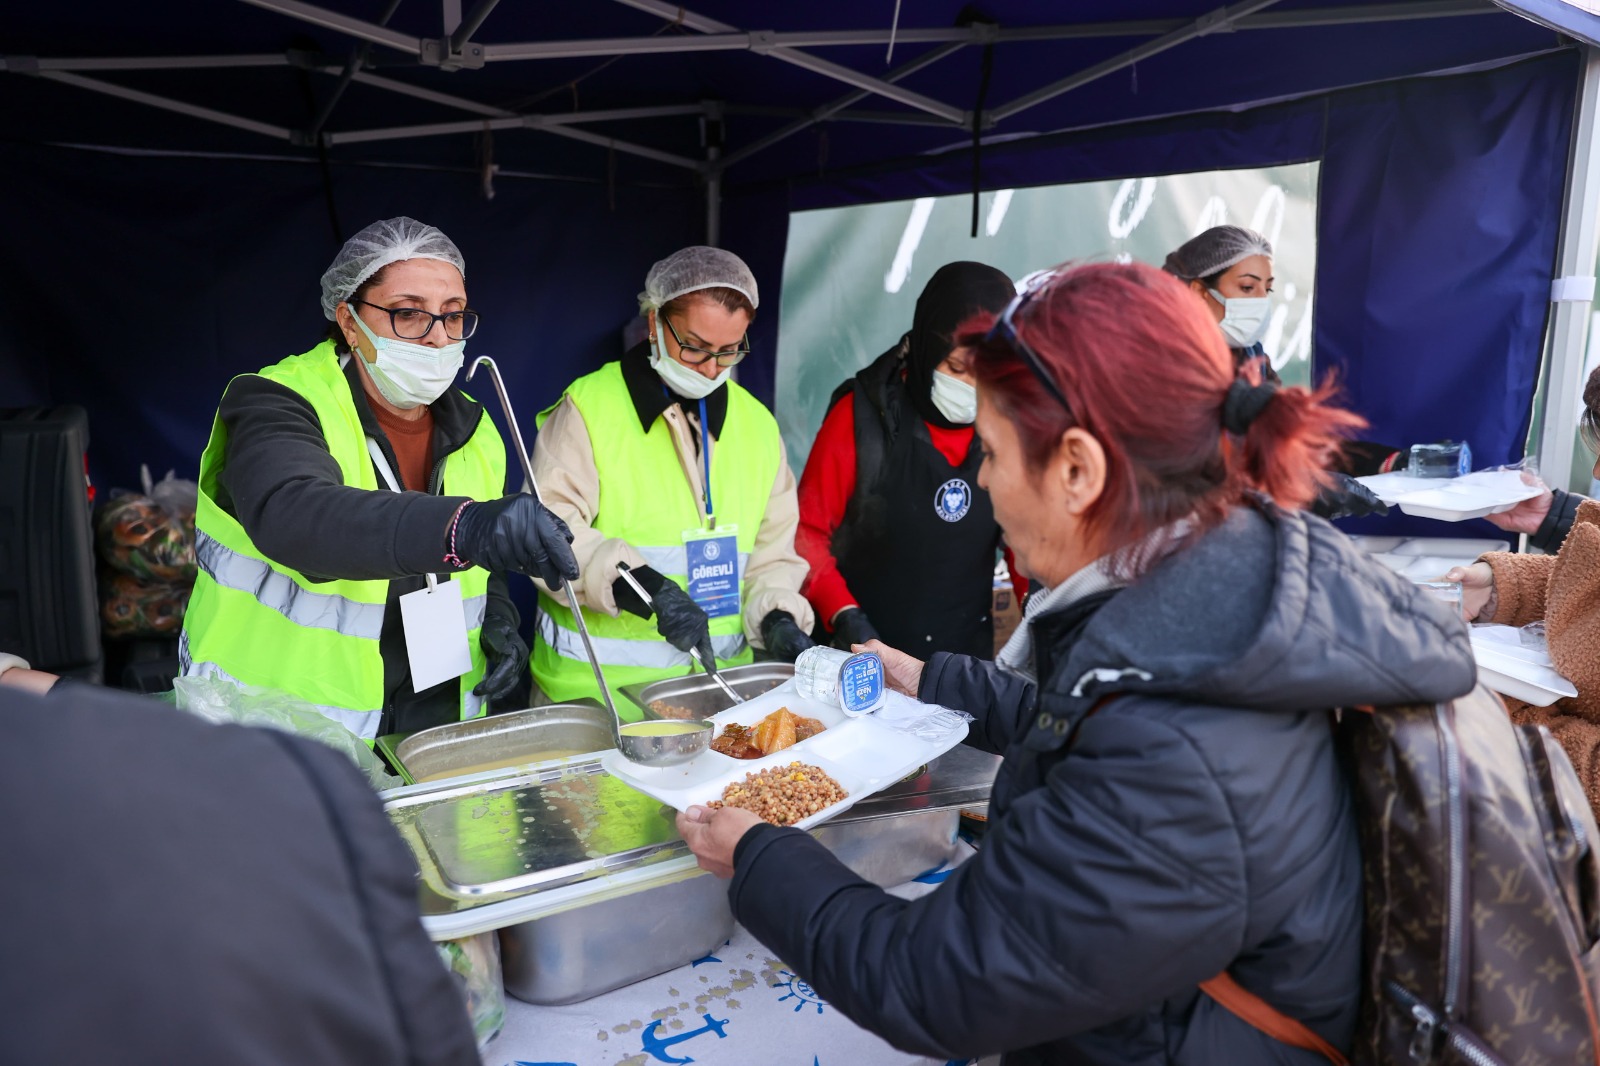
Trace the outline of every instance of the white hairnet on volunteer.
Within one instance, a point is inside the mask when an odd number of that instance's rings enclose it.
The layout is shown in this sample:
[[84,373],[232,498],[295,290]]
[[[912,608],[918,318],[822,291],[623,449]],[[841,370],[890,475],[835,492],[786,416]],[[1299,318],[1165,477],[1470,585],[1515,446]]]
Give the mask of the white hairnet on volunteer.
[[438,229],[408,217],[402,216],[372,223],[347,240],[321,279],[321,305],[328,320],[335,321],[337,304],[350,298],[364,282],[389,264],[410,259],[426,258],[451,263],[465,276],[464,259],[455,244]]
[[753,308],[759,306],[757,283],[748,266],[737,255],[719,248],[691,245],[654,264],[647,274],[644,291],[639,294],[640,311],[656,310],[674,298],[699,290],[717,287],[733,289],[746,297]]
[[1163,266],[1164,270],[1186,281],[1211,277],[1254,255],[1273,256],[1272,246],[1262,235],[1251,229],[1232,225],[1220,225],[1202,232],[1168,255]]

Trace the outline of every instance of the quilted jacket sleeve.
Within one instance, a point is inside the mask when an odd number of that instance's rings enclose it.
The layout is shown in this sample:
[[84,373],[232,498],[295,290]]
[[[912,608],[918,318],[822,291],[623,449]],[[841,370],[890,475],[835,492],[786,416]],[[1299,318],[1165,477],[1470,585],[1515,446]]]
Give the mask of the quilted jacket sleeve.
[[915,901],[901,901],[854,875],[804,832],[769,832],[742,849],[729,893],[737,919],[855,1022],[907,1050],[950,1059],[1032,1046],[1134,1015],[1213,976],[1237,956],[1246,933],[1244,851],[1222,791],[1196,750],[1178,730],[1162,722],[1108,714],[1086,725],[1071,756],[991,827],[983,849],[931,894]]

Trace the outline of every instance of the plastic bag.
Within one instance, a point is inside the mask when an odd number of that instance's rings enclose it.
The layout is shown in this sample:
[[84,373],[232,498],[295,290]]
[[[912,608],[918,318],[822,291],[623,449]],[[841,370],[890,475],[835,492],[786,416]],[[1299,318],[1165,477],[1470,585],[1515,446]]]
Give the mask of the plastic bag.
[[170,469],[161,481],[153,484],[147,467],[140,467],[144,494],[115,490],[96,516],[97,548],[102,559],[115,570],[146,582],[192,584],[196,576],[195,532],[194,516],[198,490],[195,482],[177,479]]
[[944,740],[974,720],[971,715],[961,711],[921,702],[892,691],[887,693],[884,705],[872,715],[873,719],[897,731],[928,741]]
[[174,637],[180,629],[192,590],[192,584],[143,581],[126,573],[102,571],[101,588],[101,612],[105,635],[112,637]]
[[492,931],[471,937],[436,943],[439,955],[457,983],[470,1017],[480,1054],[502,1028],[505,1016],[505,1000],[498,934]]
[[283,692],[238,685],[223,678],[209,677],[178,677],[174,683],[177,707],[212,722],[224,722],[277,729],[318,741],[343,753],[353,761],[376,789],[385,789],[398,783],[367,744],[343,725],[326,716],[309,704]]

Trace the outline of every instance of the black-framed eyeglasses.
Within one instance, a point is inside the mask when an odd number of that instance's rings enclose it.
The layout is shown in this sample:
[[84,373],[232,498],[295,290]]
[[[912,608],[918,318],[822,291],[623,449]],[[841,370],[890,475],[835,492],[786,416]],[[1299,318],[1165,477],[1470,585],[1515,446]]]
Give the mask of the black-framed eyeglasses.
[[407,340],[420,340],[429,335],[435,323],[442,323],[447,337],[453,341],[465,340],[473,335],[479,323],[479,313],[472,310],[464,310],[435,314],[412,307],[388,308],[364,300],[352,299],[348,303],[358,304],[384,312],[389,316],[394,337]]
[[986,343],[1000,338],[1026,363],[1053,398],[1071,415],[1075,417],[1072,408],[1041,358],[1018,334],[1015,321],[1015,317],[1043,286],[1042,281],[1016,296],[996,320],[985,339]]
[[750,353],[750,346],[747,332],[742,338],[739,346],[734,349],[714,352],[686,344],[681,339],[667,314],[658,313],[658,317],[665,323],[682,354],[682,362],[692,366],[699,366],[714,358],[718,365],[725,368],[734,366]]

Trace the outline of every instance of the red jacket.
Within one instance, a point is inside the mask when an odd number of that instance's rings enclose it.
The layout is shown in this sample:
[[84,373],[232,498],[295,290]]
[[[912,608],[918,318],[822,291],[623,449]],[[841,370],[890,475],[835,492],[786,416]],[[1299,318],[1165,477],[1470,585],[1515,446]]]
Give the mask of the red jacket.
[[[843,609],[858,604],[845,582],[832,553],[833,535],[842,522],[856,484],[856,442],[852,393],[847,392],[826,415],[812,448],[798,486],[799,525],[795,539],[796,550],[811,566],[801,591],[810,600],[827,630],[832,632],[832,619]],[[952,466],[959,466],[967,455],[975,431],[971,426],[948,429],[925,423],[934,445]],[[1017,597],[1026,593],[1027,581],[1017,571],[1009,548],[1003,549]]]

